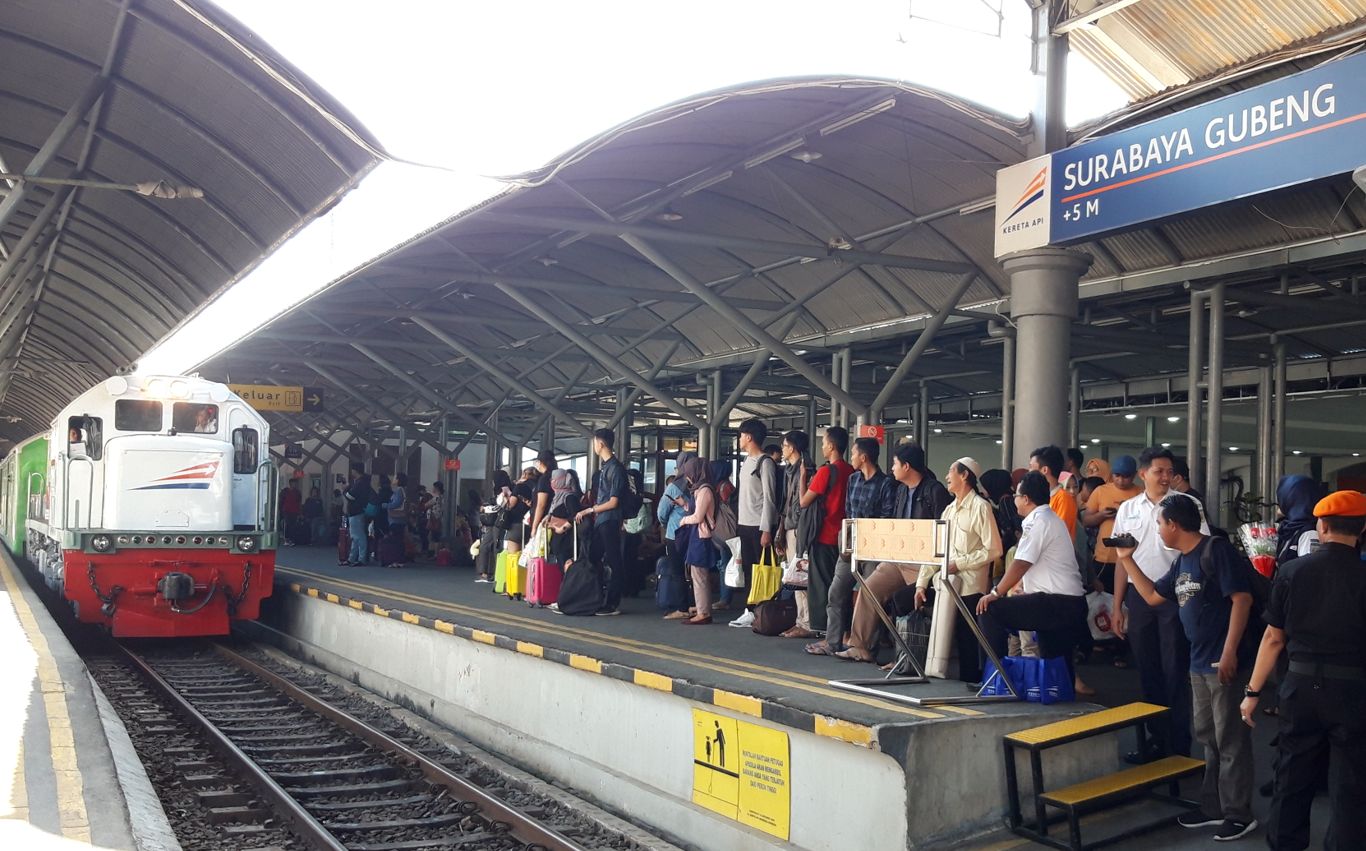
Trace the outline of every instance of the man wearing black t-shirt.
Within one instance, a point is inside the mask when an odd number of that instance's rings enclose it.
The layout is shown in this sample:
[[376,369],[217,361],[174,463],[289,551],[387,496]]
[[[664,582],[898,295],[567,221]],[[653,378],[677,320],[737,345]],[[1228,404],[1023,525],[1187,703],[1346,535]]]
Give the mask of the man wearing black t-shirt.
[[1149,605],[1157,606],[1174,599],[1179,607],[1179,620],[1190,646],[1190,674],[1193,732],[1203,749],[1206,764],[1199,809],[1181,815],[1177,822],[1188,828],[1216,826],[1215,841],[1238,840],[1258,826],[1251,809],[1254,780],[1250,729],[1241,723],[1239,706],[1250,671],[1251,654],[1242,641],[1252,607],[1251,579],[1232,543],[1200,534],[1201,512],[1197,502],[1177,493],[1164,498],[1158,505],[1157,528],[1164,545],[1181,553],[1165,576],[1154,583],[1136,566],[1130,550],[1118,550],[1119,561],[1128,571],[1130,582]]
[[1366,495],[1345,489],[1320,500],[1314,509],[1321,546],[1317,551],[1287,562],[1278,571],[1264,615],[1267,626],[1241,709],[1244,723],[1254,725],[1259,696],[1283,651],[1288,655],[1288,669],[1279,689],[1279,747],[1274,792],[1267,827],[1268,846],[1274,849],[1304,849],[1310,845],[1310,812],[1316,790],[1324,778],[1328,780],[1331,816],[1323,847],[1329,851],[1357,851],[1366,847],[1366,822],[1361,811],[1366,799],[1366,568],[1358,553],[1358,541],[1366,524]]

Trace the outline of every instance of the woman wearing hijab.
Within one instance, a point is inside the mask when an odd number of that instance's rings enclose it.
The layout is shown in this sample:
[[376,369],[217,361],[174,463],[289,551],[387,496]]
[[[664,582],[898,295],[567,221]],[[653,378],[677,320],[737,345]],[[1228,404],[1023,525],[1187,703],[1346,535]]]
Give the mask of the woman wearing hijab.
[[711,535],[714,524],[716,496],[710,480],[707,461],[693,456],[678,468],[678,476],[685,480],[693,498],[694,510],[680,521],[679,534],[686,532],[688,540],[685,561],[692,575],[696,612],[694,616],[680,621],[683,625],[704,625],[712,623],[711,583],[710,579],[715,558]]
[[1318,540],[1313,509],[1322,494],[1320,486],[1306,475],[1287,475],[1282,478],[1277,486],[1276,499],[1281,518],[1277,528],[1277,567],[1311,551],[1312,544]]

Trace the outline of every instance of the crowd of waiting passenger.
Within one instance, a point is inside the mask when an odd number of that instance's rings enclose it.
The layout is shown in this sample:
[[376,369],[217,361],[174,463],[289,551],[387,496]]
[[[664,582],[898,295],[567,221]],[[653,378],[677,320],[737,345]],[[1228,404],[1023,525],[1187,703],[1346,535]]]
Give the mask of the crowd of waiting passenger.
[[[1184,460],[1159,446],[1109,461],[1048,445],[1031,452],[1027,470],[982,469],[970,456],[952,461],[937,476],[919,445],[905,441],[893,447],[890,472],[880,469],[880,442],[830,426],[814,447],[807,433],[792,430],[770,444],[765,424],[754,418],[739,426],[740,464],[680,452],[656,505],[646,493],[641,473],[620,463],[612,430],[597,430],[592,444],[600,466],[587,487],[547,451],[516,478],[497,470],[486,498],[474,491],[447,531],[441,484],[411,492],[403,475],[376,484],[359,470],[334,500],[348,519],[351,549],[346,564],[361,565],[378,548],[380,563],[396,567],[431,546],[449,562],[473,562],[476,580],[512,597],[525,593],[526,580],[508,581],[502,566],[548,561],[565,577],[559,600],[548,608],[563,614],[619,615],[621,600],[652,589],[663,619],[703,627],[725,611],[730,626],[802,641],[808,654],[876,664],[895,646],[883,625],[900,616],[951,616],[957,679],[980,690],[987,658],[967,617],[936,600],[952,582],[994,655],[1061,660],[1077,695],[1094,695],[1075,663],[1104,649],[1114,667],[1136,666],[1144,700],[1171,708],[1150,730],[1151,752],[1126,755],[1134,763],[1191,751],[1193,737],[1204,747],[1206,770],[1200,809],[1180,817],[1186,827],[1212,827],[1217,840],[1239,839],[1254,829],[1251,738],[1262,688],[1282,682],[1280,744],[1271,821],[1272,847],[1306,847],[1309,804],[1333,750],[1335,836],[1353,838],[1330,847],[1366,848],[1361,829],[1347,823],[1347,801],[1366,801],[1366,712],[1366,571],[1358,555],[1366,513],[1366,496],[1351,490],[1329,494],[1306,476],[1288,476],[1280,483],[1276,582],[1265,583],[1225,531],[1210,526]],[[947,579],[936,568],[889,563],[853,564],[839,544],[845,518],[945,519],[951,522]],[[293,481],[280,500],[288,528],[305,528],[323,510],[316,490],[302,501]],[[883,670],[906,664],[899,656]]]
[[[1215,840],[1236,840],[1254,830],[1251,737],[1262,687],[1281,681],[1281,727],[1276,779],[1261,790],[1274,798],[1268,831],[1273,848],[1307,847],[1310,803],[1332,750],[1335,848],[1366,848],[1366,837],[1346,809],[1366,798],[1366,571],[1357,553],[1366,517],[1366,496],[1349,489],[1329,495],[1303,474],[1283,478],[1278,492],[1277,581],[1266,585],[1225,531],[1211,527],[1185,461],[1159,446],[1109,462],[1057,447],[1035,448],[1026,470],[983,470],[974,458],[951,460],[938,478],[915,443],[896,444],[889,472],[880,468],[881,444],[832,425],[814,446],[805,432],[787,432],[773,445],[763,422],[751,418],[739,427],[740,465],[681,452],[656,506],[645,494],[640,470],[626,469],[615,454],[615,433],[598,429],[592,444],[601,466],[587,489],[547,451],[515,481],[500,471],[481,513],[475,580],[516,597],[514,586],[500,586],[500,558],[526,564],[523,550],[563,567],[566,583],[552,612],[619,616],[621,601],[652,586],[664,620],[703,627],[724,611],[731,626],[806,641],[805,653],[876,664],[889,641],[878,607],[891,617],[931,611],[946,582],[936,567],[852,563],[839,548],[845,518],[945,519],[951,522],[948,575],[995,655],[1061,660],[1077,695],[1095,694],[1074,666],[1103,645],[1116,668],[1137,667],[1144,700],[1170,709],[1150,730],[1151,752],[1126,754],[1137,765],[1165,754],[1190,754],[1194,735],[1206,753],[1200,808],[1179,818],[1187,828],[1212,828]],[[986,659],[971,625],[951,606],[940,607],[951,618],[957,677],[974,691],[981,687]],[[591,579],[574,583],[575,601],[567,599],[575,570]]]

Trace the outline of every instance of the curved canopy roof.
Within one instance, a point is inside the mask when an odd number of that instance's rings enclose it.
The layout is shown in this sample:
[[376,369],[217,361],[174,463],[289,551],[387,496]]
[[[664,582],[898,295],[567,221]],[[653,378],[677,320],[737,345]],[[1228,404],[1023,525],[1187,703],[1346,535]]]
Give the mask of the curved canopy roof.
[[[202,0],[10,0],[0,5],[0,100],[6,120],[0,131],[0,171],[24,177],[0,185],[0,357],[5,365],[0,376],[0,436],[16,440],[42,429],[67,400],[131,362],[289,236],[332,204],[382,157],[378,144],[350,114],[241,25]],[[137,191],[70,184],[71,180],[123,185],[147,184]],[[202,198],[163,198],[179,187],[202,190]]]
[[[331,385],[332,408],[324,423],[360,431],[406,422],[426,426],[445,413],[454,428],[489,430],[513,445],[538,440],[547,415],[580,436],[642,393],[635,416],[699,425],[715,370],[726,370],[718,398],[742,402],[737,410],[773,417],[804,413],[810,397],[829,398],[832,354],[853,347],[847,403],[860,411],[877,397],[900,417],[917,394],[912,382],[883,395],[891,371],[901,365],[938,401],[1001,392],[1000,340],[986,332],[1007,308],[1008,282],[992,256],[991,200],[996,170],[1024,158],[1030,131],[1025,124],[937,92],[885,80],[822,78],[769,81],[700,95],[636,118],[513,180],[515,187],[384,254],[208,363],[208,373],[245,381]],[[1072,346],[1086,381],[1115,380],[1185,369],[1183,320],[1187,280],[1217,277],[1259,285],[1293,265],[1296,287],[1327,257],[1362,251],[1365,208],[1344,178],[1264,196],[1079,246],[1096,258],[1081,287],[1087,303]],[[1241,312],[1230,328],[1253,336],[1304,323],[1303,311]],[[1291,337],[1292,356],[1342,352],[1341,331]],[[1266,344],[1229,345],[1230,362],[1257,362]],[[1318,315],[1338,309],[1326,302],[1308,308]]]

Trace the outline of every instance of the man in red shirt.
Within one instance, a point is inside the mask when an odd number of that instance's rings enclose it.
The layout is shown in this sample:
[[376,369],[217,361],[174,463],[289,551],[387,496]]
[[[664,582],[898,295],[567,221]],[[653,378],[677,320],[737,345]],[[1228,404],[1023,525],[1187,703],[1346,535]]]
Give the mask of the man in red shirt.
[[822,453],[827,463],[821,466],[812,478],[799,504],[804,508],[821,499],[823,512],[823,520],[810,556],[808,596],[812,630],[822,634],[826,629],[826,613],[830,586],[834,579],[838,557],[838,542],[845,514],[845,496],[848,479],[855,470],[844,460],[850,438],[846,429],[832,425],[825,431],[822,443]]
[[282,491],[280,499],[280,510],[283,517],[282,528],[282,534],[285,546],[294,546],[294,536],[302,509],[302,498],[297,479],[291,479],[286,487]]

